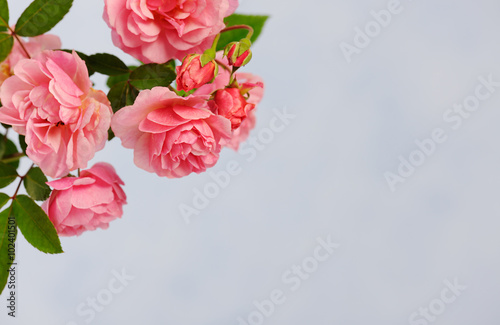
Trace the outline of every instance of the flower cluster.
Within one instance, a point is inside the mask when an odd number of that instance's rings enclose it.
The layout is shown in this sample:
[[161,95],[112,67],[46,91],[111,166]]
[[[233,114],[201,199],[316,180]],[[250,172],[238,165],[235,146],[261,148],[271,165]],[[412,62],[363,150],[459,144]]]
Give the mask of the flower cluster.
[[[23,178],[31,179],[41,172],[38,187],[46,186],[50,195],[28,193],[35,199],[44,201],[41,207],[59,236],[77,236],[85,231],[108,228],[110,222],[122,216],[127,199],[122,187],[124,183],[110,164],[100,162],[87,169],[96,152],[103,149],[107,141],[116,136],[125,148],[133,149],[135,166],[166,178],[178,178],[205,171],[216,164],[224,146],[236,150],[247,137],[256,124],[255,110],[263,95],[264,86],[261,77],[237,71],[251,60],[252,27],[243,24],[226,27],[225,18],[233,14],[238,5],[238,0],[176,0],[170,1],[148,0],[104,0],[104,19],[110,28],[114,45],[145,64],[138,67],[128,67],[116,57],[103,53],[88,56],[80,52],[59,50],[62,44],[56,35],[42,34],[26,38],[26,22],[19,28],[0,25],[9,31],[0,33],[14,42],[10,54],[0,62],[0,122],[20,134],[26,146],[22,152],[32,160],[33,166]],[[95,72],[108,75],[109,93],[94,89],[90,77]],[[248,33],[242,40],[241,33],[225,39],[222,45],[221,34],[239,29]],[[12,198],[16,201],[17,189]],[[61,7],[61,11],[70,9]]]
[[[231,76],[226,65],[217,75],[211,84],[206,81],[213,79],[214,69],[200,69],[199,59],[193,63],[194,59],[189,54],[180,68],[178,66],[177,89],[190,91],[196,89],[193,93],[186,97],[179,96],[176,92],[165,87],[157,87],[141,92],[133,104],[120,110],[114,115],[111,126],[114,133],[121,140],[124,147],[134,149],[134,161],[137,166],[147,171],[171,178],[183,177],[193,172],[200,173],[215,165],[223,145],[237,150],[240,142],[244,141],[255,124],[255,120],[253,111],[262,97],[263,85],[261,78],[250,74],[236,73],[233,82],[229,84]],[[191,75],[189,84],[194,84],[197,88],[185,88],[186,75]],[[227,64],[227,60],[223,60],[219,52],[221,65]],[[244,83],[238,84],[238,77]],[[205,77],[207,74],[211,79]],[[197,82],[192,80],[202,80]]]

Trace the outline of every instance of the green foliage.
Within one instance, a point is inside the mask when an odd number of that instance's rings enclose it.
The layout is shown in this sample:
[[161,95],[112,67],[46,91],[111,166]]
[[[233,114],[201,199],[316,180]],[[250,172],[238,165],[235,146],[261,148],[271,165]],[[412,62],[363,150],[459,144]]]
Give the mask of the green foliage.
[[[122,81],[115,84],[109,91],[107,95],[114,113],[115,113],[122,108],[129,105],[132,105],[139,93],[139,90],[133,86],[127,81]],[[111,128],[108,131],[108,140],[112,140],[114,138],[114,134]]]
[[156,63],[142,65],[131,72],[129,80],[130,84],[141,90],[146,89],[150,89],[157,86],[161,86],[166,87],[170,85],[176,78],[175,68],[174,70],[171,64],[172,63],[168,62],[163,64],[154,64]]
[[12,207],[18,226],[26,240],[34,247],[45,253],[55,254],[63,252],[60,241],[54,226],[44,211],[28,196],[20,195],[13,200]]
[[27,145],[25,141],[25,136],[23,135],[19,135],[19,142],[22,150],[25,155],[26,153]]
[[12,49],[14,43],[13,38],[12,36],[6,33],[0,33],[0,62],[4,61],[10,53]]
[[115,85],[121,82],[129,80],[130,74],[131,71],[135,70],[138,66],[128,66],[129,71],[126,73],[119,75],[109,76],[106,84],[107,84],[108,87],[111,88]]
[[8,26],[9,18],[9,11],[8,4],[7,0],[0,0],[0,31],[6,31]]
[[4,193],[0,193],[0,210],[10,199],[10,197]]
[[[252,43],[256,41],[261,33],[264,26],[269,16],[257,15],[248,15],[234,14],[225,18],[224,21],[227,27],[238,25],[246,25],[250,26],[255,30],[251,38]],[[238,29],[222,33],[219,41],[217,46],[217,50],[223,50],[225,46],[232,42],[239,41],[247,36],[248,32],[246,29]]]
[[91,55],[85,58],[81,58],[86,61],[87,65],[97,72],[107,75],[120,75],[125,74],[129,72],[129,68],[117,57],[113,55],[105,53],[99,53],[97,54]]
[[46,200],[50,195],[51,191],[50,187],[46,184],[47,180],[46,176],[44,174],[39,167],[32,167],[26,175],[23,181],[27,192],[32,199],[42,201]]
[[15,30],[16,34],[26,37],[34,37],[45,33],[52,29],[58,22],[60,22],[69,11],[74,0],[34,0],[20,16],[16,24]]
[[0,160],[8,165],[13,167],[13,168],[17,169],[19,165],[19,159],[22,154],[18,152],[18,149],[14,143],[9,139],[2,135],[0,135],[0,143],[4,143],[4,148],[2,149],[2,144],[0,144],[0,151],[4,150],[3,155],[0,155]]
[[128,81],[130,74],[131,73],[125,73],[127,74],[123,74],[114,76],[109,76],[109,77],[106,84],[110,89],[112,88],[119,83]]
[[2,135],[0,135],[0,161],[3,158],[6,150],[7,144],[7,138]]
[[0,188],[3,188],[7,186],[13,182],[18,176],[17,172],[15,168],[9,165],[2,162],[0,162]]
[[120,109],[128,105],[132,105],[140,91],[133,86],[127,81],[122,81],[113,86],[108,93],[108,99],[110,100],[113,111],[115,113]]

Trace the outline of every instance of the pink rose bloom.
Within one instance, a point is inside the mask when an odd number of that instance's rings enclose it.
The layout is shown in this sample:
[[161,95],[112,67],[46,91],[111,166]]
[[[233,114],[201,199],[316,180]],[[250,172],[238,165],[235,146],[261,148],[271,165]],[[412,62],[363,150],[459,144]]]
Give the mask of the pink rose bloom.
[[5,81],[0,90],[0,100],[4,106],[0,108],[0,122],[12,125],[15,131],[26,136],[27,154],[42,170],[47,175],[54,178],[61,177],[78,168],[86,168],[88,161],[94,157],[95,152],[103,148],[107,139],[112,113],[109,101],[103,92],[92,89],[86,66],[76,53],[68,53],[60,51],[44,51],[33,59],[24,59],[18,62],[14,69],[15,75]]
[[[61,42],[58,36],[49,34],[45,34],[31,38],[28,38],[28,41],[20,40],[31,57],[33,57],[45,50],[52,50],[61,48]],[[22,48],[20,44],[15,39],[14,45],[10,54],[4,61],[0,63],[0,87],[6,79],[14,74],[14,68],[17,63],[22,59],[27,59],[26,53]]]
[[109,227],[109,222],[121,217],[123,213],[122,207],[126,202],[126,196],[120,185],[125,185],[116,173],[114,168],[109,164],[103,162],[95,164],[92,168],[81,171],[80,177],[67,177],[46,183],[53,188],[53,190],[48,200],[43,203],[42,207],[54,225],[57,231],[60,236],[77,236],[86,231],[96,230],[97,228],[106,229]]
[[116,136],[120,138],[124,147],[134,149],[134,161],[137,166],[149,172],[154,172],[160,176],[165,176],[169,178],[177,178],[185,176],[193,172],[198,173],[204,172],[208,168],[214,166],[218,159],[221,148],[220,140],[229,140],[231,133],[230,121],[223,117],[214,114],[206,108],[207,96],[196,96],[182,97],[164,87],[156,87],[151,90],[145,90],[140,93],[133,105],[122,108],[114,115],[111,126]]
[[162,63],[174,58],[181,60],[188,54],[195,53],[200,54],[210,47],[215,37],[225,26],[223,19],[233,13],[238,5],[238,0],[171,0],[167,1],[161,0],[105,0],[105,5],[103,18],[112,30],[112,37],[113,43],[124,51],[145,63]]

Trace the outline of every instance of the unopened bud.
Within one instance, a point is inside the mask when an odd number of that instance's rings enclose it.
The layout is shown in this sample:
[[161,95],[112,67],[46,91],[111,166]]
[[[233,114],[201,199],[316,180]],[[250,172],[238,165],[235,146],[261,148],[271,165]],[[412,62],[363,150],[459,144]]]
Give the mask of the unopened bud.
[[227,56],[229,64],[235,67],[240,67],[245,65],[250,61],[252,57],[252,53],[250,49],[251,45],[251,41],[247,39],[243,39],[238,42],[232,42],[226,46],[224,52],[224,56]]

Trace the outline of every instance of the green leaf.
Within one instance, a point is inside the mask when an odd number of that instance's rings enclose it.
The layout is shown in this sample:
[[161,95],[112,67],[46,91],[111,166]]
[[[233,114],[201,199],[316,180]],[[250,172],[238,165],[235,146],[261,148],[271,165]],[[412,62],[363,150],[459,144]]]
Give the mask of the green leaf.
[[39,167],[35,167],[30,169],[23,181],[27,192],[32,199],[42,201],[46,200],[50,196],[51,190],[49,186],[45,183],[48,181],[46,177]]
[[15,259],[15,243],[17,236],[17,229],[16,220],[13,214],[12,207],[0,212],[0,295],[2,292],[6,285],[9,274],[9,269],[14,261]]
[[107,96],[111,104],[114,113],[115,113],[122,108],[129,105],[132,105],[139,93],[139,90],[132,86],[127,81],[123,81],[118,83],[111,88]]
[[165,64],[169,67],[174,71],[176,71],[176,63],[174,59],[170,59],[172,60],[167,61]]
[[0,210],[10,199],[10,198],[7,194],[3,193],[0,193]]
[[216,51],[213,49],[208,49],[201,55],[200,60],[201,66],[203,67],[211,61],[216,59]]
[[2,159],[5,153],[7,145],[7,139],[4,135],[0,135],[0,160]]
[[111,141],[115,136],[115,135],[111,128],[109,128],[108,131],[108,141]]
[[4,61],[10,53],[12,49],[14,43],[12,35],[11,35],[4,33],[0,33],[0,62]]
[[129,79],[130,73],[130,72],[138,67],[139,66],[130,65],[132,66],[128,66],[129,72],[128,72],[124,74],[112,76],[109,76],[106,84],[107,84],[108,87],[111,88],[118,83],[123,81],[127,81]]
[[25,141],[25,136],[21,135],[19,135],[19,142],[22,150],[25,155],[26,153],[27,145]]
[[150,89],[154,87],[159,86],[167,87],[175,80],[176,76],[175,70],[173,70],[171,64],[169,62],[162,64],[146,64],[139,67],[131,72],[129,82],[134,86],[139,89]]
[[16,169],[9,165],[2,162],[0,162],[0,188],[3,188],[7,186],[13,182],[18,176]]
[[[9,157],[14,157],[19,154],[18,149],[14,143],[9,139],[7,139],[6,148],[3,159],[7,159]],[[7,163],[7,165],[11,166],[15,169],[17,169],[19,166],[19,158]]]
[[18,226],[26,240],[33,246],[39,250],[45,253],[55,254],[63,252],[60,241],[54,226],[43,210],[33,200],[28,197],[23,195],[18,195],[13,201],[13,209],[17,222]]
[[119,83],[128,81],[130,74],[131,73],[127,73],[125,74],[113,76],[109,76],[109,77],[106,84],[110,89],[114,86]]
[[117,57],[113,55],[105,53],[97,53],[99,54],[89,55],[86,61],[88,66],[97,72],[106,75],[120,75],[130,72],[129,68]]
[[187,92],[183,90],[177,90],[176,92],[179,96],[183,97],[187,97],[193,94],[196,90],[197,89],[193,89]]
[[16,24],[15,31],[19,36],[32,37],[37,36],[45,33],[52,29],[69,11],[74,0],[34,0],[21,15]]
[[9,11],[8,4],[7,0],[0,0],[0,31],[6,31],[8,26],[9,16]]
[[[234,14],[225,18],[224,21],[227,27],[237,25],[247,25],[251,26],[255,30],[251,38],[253,44],[257,39],[261,33],[265,23],[270,16],[254,15],[248,15]],[[217,47],[217,51],[223,50],[226,45],[230,43],[235,41],[239,41],[247,36],[249,30],[243,29],[234,30],[222,33],[219,41]]]

